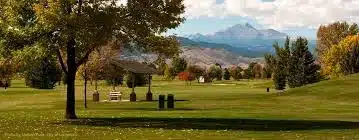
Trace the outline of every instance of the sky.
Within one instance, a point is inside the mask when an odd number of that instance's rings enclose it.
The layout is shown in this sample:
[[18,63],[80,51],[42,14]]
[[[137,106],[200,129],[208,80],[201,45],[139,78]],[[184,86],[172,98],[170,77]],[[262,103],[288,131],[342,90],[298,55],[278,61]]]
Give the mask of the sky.
[[174,30],[170,30],[167,34],[187,35],[199,33],[204,34],[210,34],[237,24],[249,23],[259,29],[273,29],[284,32],[291,36],[303,36],[309,38],[315,38],[317,29],[319,26],[337,21],[346,21],[352,23],[359,23],[359,0],[183,0],[187,10],[183,16],[187,19],[186,21]]

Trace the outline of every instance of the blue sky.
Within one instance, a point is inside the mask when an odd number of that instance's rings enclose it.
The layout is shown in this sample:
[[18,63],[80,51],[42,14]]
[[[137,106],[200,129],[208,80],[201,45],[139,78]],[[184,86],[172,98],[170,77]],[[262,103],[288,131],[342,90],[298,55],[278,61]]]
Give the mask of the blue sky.
[[255,27],[259,29],[274,29],[286,33],[291,36],[302,36],[315,39],[317,28],[321,25],[337,21],[345,21],[358,23],[359,19],[359,0],[184,0],[186,8],[186,12],[184,15],[187,19],[181,26],[174,30],[170,30],[167,34],[185,35],[198,33],[205,34],[209,34],[229,27],[238,24],[250,23]]

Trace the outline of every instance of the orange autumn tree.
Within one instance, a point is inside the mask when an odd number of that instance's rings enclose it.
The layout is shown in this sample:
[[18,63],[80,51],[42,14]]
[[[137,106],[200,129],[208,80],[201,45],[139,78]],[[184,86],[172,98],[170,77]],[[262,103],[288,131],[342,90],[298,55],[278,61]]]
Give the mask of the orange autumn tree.
[[196,79],[194,74],[189,72],[182,72],[178,74],[179,80],[183,81],[190,82],[191,85],[191,81],[194,81]]

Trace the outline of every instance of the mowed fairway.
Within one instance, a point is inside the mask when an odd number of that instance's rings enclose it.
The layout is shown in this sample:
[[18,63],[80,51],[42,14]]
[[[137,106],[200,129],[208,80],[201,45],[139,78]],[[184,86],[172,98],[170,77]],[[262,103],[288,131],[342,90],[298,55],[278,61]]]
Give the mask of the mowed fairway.
[[[174,110],[157,111],[158,102],[140,102],[132,103],[128,102],[116,103],[92,103],[93,86],[90,86],[88,97],[88,109],[84,109],[83,103],[83,87],[80,80],[77,84],[77,100],[76,104],[79,120],[65,121],[64,116],[66,91],[64,86],[59,86],[54,90],[39,90],[27,88],[22,81],[13,81],[13,87],[5,91],[0,89],[0,139],[138,139],[192,139],[196,140],[201,139],[207,140],[212,139],[316,139],[359,139],[359,74],[338,80],[332,80],[296,89],[289,90],[279,95],[274,91],[266,94],[266,87],[273,86],[271,81],[260,80],[250,81],[225,81],[202,85],[197,84],[187,85],[180,81],[169,82],[158,80],[153,81],[153,90],[155,100],[160,94],[174,94],[176,99],[189,100],[182,102],[176,102]],[[113,88],[100,84],[101,101],[107,99],[107,93]],[[147,88],[136,88],[137,99],[144,100]],[[130,89],[123,87],[117,89],[125,93],[125,99],[129,98]]]

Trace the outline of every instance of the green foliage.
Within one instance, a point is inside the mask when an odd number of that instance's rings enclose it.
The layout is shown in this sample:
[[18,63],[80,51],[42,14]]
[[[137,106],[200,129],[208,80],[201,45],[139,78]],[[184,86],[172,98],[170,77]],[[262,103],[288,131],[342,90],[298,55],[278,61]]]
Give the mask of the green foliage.
[[252,71],[251,70],[247,68],[247,70],[246,68],[243,72],[243,78],[246,79],[251,79],[252,77]]
[[25,77],[26,85],[33,88],[42,89],[53,89],[58,81],[58,76],[61,71],[57,65],[56,66],[56,62],[55,58],[51,57],[43,57],[45,58],[38,59],[38,62],[32,64],[32,67],[28,67],[28,68],[25,72]]
[[263,70],[264,72],[264,77],[267,78],[272,78],[272,75],[276,64],[276,60],[275,56],[274,56],[271,54],[266,54],[265,57],[265,65]]
[[172,67],[174,71],[176,74],[176,75],[181,72],[184,72],[186,70],[187,66],[187,61],[183,58],[176,57],[172,59]]
[[230,71],[230,76],[234,79],[238,81],[243,78],[242,73],[243,69],[239,66],[234,67],[230,68],[230,69],[229,73]]
[[274,70],[273,79],[275,85],[275,89],[280,90],[281,90],[285,89],[286,85],[287,69],[286,71],[287,65],[288,55],[287,57],[286,53],[285,49],[281,48],[280,48],[278,43],[276,43],[272,46],[275,48],[276,52],[276,57]]
[[47,50],[55,52],[64,72],[67,76],[67,95],[66,118],[72,119],[76,119],[75,110],[75,87],[74,83],[77,70],[88,58],[91,53],[96,49],[110,43],[114,46],[138,49],[146,52],[172,55],[173,52],[177,53],[177,49],[168,51],[167,49],[177,45],[168,45],[162,46],[163,44],[174,43],[174,39],[169,39],[160,35],[168,30],[178,27],[184,20],[183,16],[184,8],[183,0],[133,0],[127,1],[126,5],[118,3],[117,1],[107,0],[86,1],[80,0],[76,1],[72,0],[49,0],[41,1],[35,0],[13,1],[14,0],[6,1],[1,0],[0,13],[2,15],[0,19],[0,36],[2,44],[5,44],[7,52],[11,52],[16,50],[23,49],[26,45],[31,47],[35,44],[43,44]]
[[320,71],[320,66],[314,63],[315,59],[311,53],[308,49],[308,42],[306,39],[299,37],[292,45],[292,50],[291,55],[289,60],[288,71],[289,71],[287,79],[288,79],[288,84],[290,88],[300,87],[304,85],[309,84],[315,83],[320,81],[320,76],[319,69]]
[[230,80],[230,76],[231,78],[229,70],[226,68],[225,67],[224,72],[223,79],[226,80]]
[[287,36],[287,38],[283,49],[279,47],[278,42],[272,46],[275,48],[276,52],[275,60],[270,60],[272,59],[271,55],[266,57],[266,64],[275,63],[273,80],[275,84],[275,88],[278,90],[282,90],[285,89],[287,82],[290,88],[300,87],[304,85],[319,82],[322,78],[319,72],[320,66],[314,63],[316,61],[308,48],[308,41],[305,39],[300,37],[294,42],[290,48],[290,40]]
[[[107,84],[113,86],[115,89],[115,87],[123,84],[123,82],[125,71],[120,66],[116,64],[115,60],[114,60],[107,62],[104,66],[104,80],[105,80]],[[137,86],[141,86],[139,85],[134,85]],[[142,84],[140,83],[138,82],[138,84]]]
[[159,72],[159,75],[165,75],[166,68],[167,66],[166,61],[164,57],[158,57],[156,61],[154,62],[157,66],[159,68],[157,68]]
[[144,74],[133,74],[129,73],[128,75],[127,73],[126,79],[126,83],[128,88],[132,88],[132,81],[133,83],[132,79],[135,78],[134,82],[134,86],[137,87],[141,87],[146,85],[147,83],[148,85],[148,77]]
[[4,87],[6,83],[10,86],[12,77],[13,77],[15,73],[14,66],[15,65],[11,64],[11,60],[9,59],[1,59],[0,57],[0,87]]
[[174,69],[166,64],[165,67],[166,68],[164,74],[164,78],[167,80],[174,80],[176,76],[176,74],[174,70]]
[[195,77],[198,81],[199,83],[199,79],[201,75],[202,76],[205,74],[206,70],[196,65],[190,65],[189,67],[188,65],[187,71],[193,74],[194,74]]
[[210,80],[216,79],[217,81],[221,81],[223,77],[223,72],[222,70],[219,66],[213,65],[209,68],[208,72],[208,76],[212,79]]

